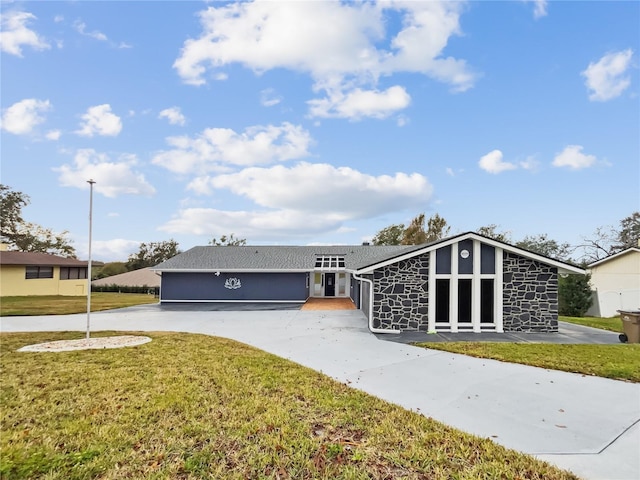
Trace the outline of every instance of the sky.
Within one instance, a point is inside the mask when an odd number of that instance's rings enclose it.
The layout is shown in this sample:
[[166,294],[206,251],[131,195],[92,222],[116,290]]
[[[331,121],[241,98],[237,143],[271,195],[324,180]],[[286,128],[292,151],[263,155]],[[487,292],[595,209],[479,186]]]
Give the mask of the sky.
[[31,203],[23,209],[24,220],[67,233],[80,258],[87,258],[91,223],[93,260],[124,261],[144,243],[176,240],[183,251],[231,233],[253,245],[361,244],[389,225],[409,222],[419,213],[444,217],[453,235],[493,224],[516,241],[538,234],[577,246],[601,227],[618,227],[621,220],[640,208],[640,1],[400,1],[358,2],[303,1],[291,2],[102,1],[1,2],[1,183],[30,196]]

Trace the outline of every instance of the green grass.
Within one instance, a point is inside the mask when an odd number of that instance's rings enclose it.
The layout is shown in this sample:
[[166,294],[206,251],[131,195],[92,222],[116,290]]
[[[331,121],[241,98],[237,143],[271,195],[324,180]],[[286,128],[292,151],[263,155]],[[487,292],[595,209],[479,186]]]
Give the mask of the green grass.
[[314,371],[240,343],[203,335],[163,333],[144,333],[154,338],[151,343],[131,348],[50,353],[18,353],[15,349],[28,344],[79,337],[78,333],[0,333],[2,381],[0,387],[0,452],[0,477],[10,479],[43,478],[50,479],[190,478],[355,479],[475,479],[480,478],[567,479],[576,477],[529,456],[504,448],[487,439],[474,437],[351,388]]
[[[87,311],[87,296],[53,296],[28,296],[0,297],[0,316],[52,315],[82,313]],[[91,311],[99,311],[120,308],[142,304],[157,303],[158,299],[152,295],[142,294],[116,293],[108,293],[94,292],[91,296]]]
[[640,344],[598,345],[549,344],[473,342],[434,342],[415,344],[420,347],[440,350],[483,358],[488,358],[502,361],[546,368],[633,382],[640,382]]
[[581,325],[615,332],[622,333],[623,331],[622,322],[619,317],[606,318],[588,317],[570,317],[560,316],[558,320]]

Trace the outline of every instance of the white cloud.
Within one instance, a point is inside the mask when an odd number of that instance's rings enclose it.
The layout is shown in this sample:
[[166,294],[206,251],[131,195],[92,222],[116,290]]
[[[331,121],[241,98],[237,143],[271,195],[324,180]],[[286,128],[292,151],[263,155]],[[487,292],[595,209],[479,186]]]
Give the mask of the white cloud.
[[91,137],[95,135],[110,136],[117,136],[122,129],[121,118],[111,112],[111,108],[109,104],[104,104],[88,108],[87,113],[82,115],[82,119],[81,128],[75,132],[79,135]]
[[[105,262],[120,261],[125,262],[131,254],[138,252],[140,247],[141,242],[139,241],[122,239],[121,238],[108,240],[92,240],[92,258]],[[78,252],[81,258],[88,258],[88,244],[79,245]]]
[[44,122],[45,118],[41,114],[52,109],[49,100],[40,100],[32,98],[22,100],[13,104],[4,111],[2,117],[1,128],[12,134],[18,135],[22,135],[31,133],[35,126]]
[[423,204],[428,200],[432,192],[432,188],[425,176],[415,173],[411,174],[397,173],[393,176],[385,175],[375,177],[348,167],[337,167],[327,164],[316,164],[301,162],[291,168],[279,165],[268,168],[251,167],[234,173],[199,179],[189,187],[204,193],[207,185],[214,189],[226,189],[237,195],[250,199],[261,207],[276,209],[296,209],[318,213],[329,211],[335,213],[340,212],[348,218],[375,216],[390,211],[394,211],[403,205],[407,208]]
[[546,0],[531,0],[534,4],[534,18],[537,19],[547,16],[548,1]]
[[272,88],[268,88],[260,91],[260,102],[262,106],[269,107],[274,106],[278,104],[282,101],[282,97]]
[[22,57],[22,48],[26,46],[30,47],[36,50],[42,50],[49,49],[50,45],[36,32],[28,28],[28,23],[37,18],[31,13],[20,11],[4,12],[1,17],[2,30],[0,32],[0,49],[4,52],[17,56]]
[[[443,52],[450,38],[460,34],[459,17],[464,5],[460,2],[356,2],[247,2],[210,6],[200,13],[202,32],[199,38],[187,40],[173,66],[186,84],[199,85],[206,83],[205,73],[214,78],[225,65],[238,63],[259,73],[272,69],[282,68],[310,74],[315,83],[313,90],[326,92],[328,99],[311,101],[312,111],[327,116],[343,117],[353,111],[359,117],[370,114],[378,119],[387,116],[378,108],[368,108],[371,99],[362,99],[363,93],[372,97],[376,106],[382,100],[376,88],[378,78],[400,72],[418,73],[448,84],[455,91],[464,91],[473,86],[476,78],[464,61],[444,56]],[[399,16],[402,22],[401,30],[394,36],[386,31],[391,16]],[[400,103],[406,106],[408,96],[403,88]],[[339,95],[355,104],[342,106]],[[392,104],[390,109],[404,108]]]
[[278,126],[251,126],[242,133],[237,133],[231,129],[219,128],[210,128],[193,138],[186,136],[170,137],[166,140],[173,149],[159,153],[151,160],[154,164],[159,165],[177,173],[202,173],[224,169],[229,165],[247,166],[265,164],[302,158],[309,155],[308,149],[312,141],[309,132],[301,127],[286,122]]
[[633,49],[627,49],[622,51],[609,53],[596,62],[590,62],[588,67],[580,74],[586,78],[585,83],[590,92],[588,97],[592,101],[606,101],[617,97],[622,94],[624,90],[628,88],[630,84],[630,77],[625,75],[630,66],[633,53]]
[[329,98],[321,99],[314,99],[307,102],[310,106],[309,112],[311,117],[332,118],[346,118],[356,120],[364,117],[379,118],[385,118],[400,110],[404,109],[410,104],[411,98],[404,88],[400,86],[394,86],[384,91],[353,89],[345,94],[341,91],[329,91]]
[[536,156],[529,156],[524,160],[520,162],[519,163],[520,167],[526,170],[534,172],[538,170],[540,165],[540,162],[534,157]]
[[483,156],[479,161],[480,168],[492,174],[498,174],[504,171],[512,170],[518,168],[515,164],[508,162],[503,161],[503,153],[499,150],[496,149]]
[[235,232],[238,237],[264,240],[273,239],[289,239],[297,236],[301,237],[338,229],[344,219],[332,214],[317,215],[313,216],[301,211],[227,211],[210,208],[189,208],[179,211],[177,215],[158,229],[171,233],[175,233],[214,236],[225,234],[230,231]]
[[55,141],[59,140],[60,137],[62,133],[60,130],[50,130],[45,134],[45,138],[49,140]]
[[60,14],[54,16],[54,21],[55,23],[59,23],[64,21],[64,16]]
[[108,197],[113,198],[123,194],[142,195],[154,195],[155,189],[145,179],[144,175],[133,170],[137,163],[135,155],[123,155],[116,161],[111,161],[106,154],[99,153],[92,149],[81,149],[76,152],[72,165],[63,165],[53,170],[60,173],[59,178],[60,185],[68,187],[88,188],[87,180],[91,179],[95,180],[94,190]]
[[558,167],[567,167],[573,170],[578,170],[590,167],[595,164],[597,159],[594,155],[587,155],[582,152],[584,146],[576,145],[568,145],[563,151],[556,155],[552,163],[553,166]]
[[268,168],[248,168],[237,173],[196,179],[190,186],[191,190],[226,189],[255,203],[258,208],[250,211],[228,211],[206,208],[185,208],[160,229],[173,233],[177,232],[207,235],[232,231],[246,238],[256,239],[288,239],[294,236],[305,236],[330,231],[341,231],[348,227],[344,223],[353,220],[375,217],[386,213],[412,208],[423,208],[430,200],[433,189],[427,178],[418,173],[372,176],[347,167],[336,167],[326,164],[313,164],[302,162],[290,168],[279,165]]
[[86,24],[80,20],[76,20],[73,25],[77,32],[82,35],[90,37],[100,41],[108,41],[107,36],[101,32],[96,30],[89,32],[86,31]]
[[159,114],[159,118],[166,118],[170,124],[175,125],[181,125],[181,126],[185,125],[186,120],[185,116],[181,112],[180,107],[172,107],[162,110]]
[[403,127],[409,124],[410,122],[410,118],[405,115],[401,114],[400,116],[399,114],[396,120],[396,123],[398,127]]

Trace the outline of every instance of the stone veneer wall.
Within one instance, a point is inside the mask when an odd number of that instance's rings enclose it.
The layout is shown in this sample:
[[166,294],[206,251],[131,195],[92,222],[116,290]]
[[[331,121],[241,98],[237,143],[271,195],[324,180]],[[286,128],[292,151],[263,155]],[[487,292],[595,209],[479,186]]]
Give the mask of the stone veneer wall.
[[412,258],[374,270],[374,303],[373,307],[374,327],[379,328],[399,330],[428,330],[428,276],[429,258],[428,253],[420,256]]
[[557,268],[546,265],[505,251],[503,259],[503,323],[504,331],[537,332],[558,332],[558,279]]

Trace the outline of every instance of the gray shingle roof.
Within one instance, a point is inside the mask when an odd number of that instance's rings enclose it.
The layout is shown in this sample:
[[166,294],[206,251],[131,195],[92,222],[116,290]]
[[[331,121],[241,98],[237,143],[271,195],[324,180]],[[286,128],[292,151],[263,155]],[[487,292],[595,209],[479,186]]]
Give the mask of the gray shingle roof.
[[164,271],[179,270],[282,270],[313,270],[317,255],[336,255],[345,257],[345,265],[347,269],[355,269],[361,266],[386,259],[415,249],[415,246],[339,245],[341,246],[203,246],[195,247],[153,267],[154,270]]

